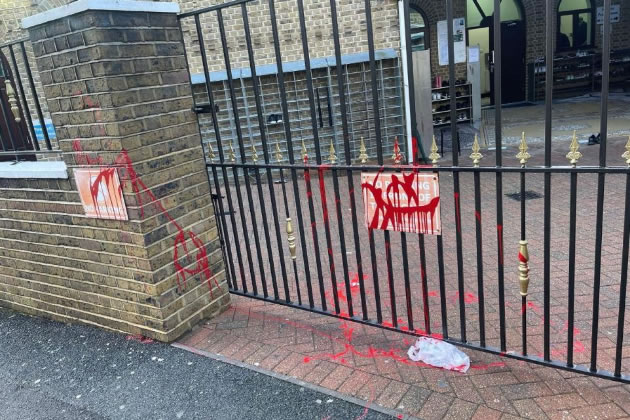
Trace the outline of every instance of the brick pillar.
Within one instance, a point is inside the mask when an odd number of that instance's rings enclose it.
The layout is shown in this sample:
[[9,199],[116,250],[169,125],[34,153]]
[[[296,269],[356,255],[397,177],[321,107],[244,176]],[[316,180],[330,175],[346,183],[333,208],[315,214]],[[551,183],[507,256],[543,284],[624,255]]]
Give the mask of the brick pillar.
[[82,249],[83,242],[76,243],[77,251],[94,253],[99,261],[107,263],[106,270],[99,269],[109,291],[101,293],[98,287],[89,290],[99,294],[99,304],[105,308],[116,307],[120,319],[88,317],[87,321],[121,331],[146,335],[164,341],[173,341],[200,320],[220,313],[230,302],[197,121],[192,109],[192,97],[182,39],[177,20],[178,4],[121,0],[115,2],[80,0],[66,6],[24,19],[23,24],[28,29],[48,106],[71,178],[72,188],[77,191],[72,169],[83,167],[114,168],[119,174],[129,221],[106,220],[78,215],[75,224],[82,224],[85,238],[102,240],[97,249]]

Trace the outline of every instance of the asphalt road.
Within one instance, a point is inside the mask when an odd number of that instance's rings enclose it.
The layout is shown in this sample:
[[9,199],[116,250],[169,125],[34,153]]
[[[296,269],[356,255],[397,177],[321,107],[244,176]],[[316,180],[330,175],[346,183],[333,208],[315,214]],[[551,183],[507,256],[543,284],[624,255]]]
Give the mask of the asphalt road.
[[50,420],[73,419],[331,419],[387,419],[391,417],[355,404],[259,373],[201,356],[160,343],[144,343],[116,334],[85,326],[64,324],[21,315],[0,308],[0,419],[43,419]]

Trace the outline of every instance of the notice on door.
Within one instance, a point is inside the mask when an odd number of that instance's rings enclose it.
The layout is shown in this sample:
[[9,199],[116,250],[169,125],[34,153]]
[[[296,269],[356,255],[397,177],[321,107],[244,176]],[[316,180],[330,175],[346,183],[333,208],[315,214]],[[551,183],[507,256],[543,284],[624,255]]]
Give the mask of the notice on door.
[[86,216],[92,218],[122,220],[128,220],[128,216],[122,193],[122,189],[116,168],[76,168],[74,172],[75,179]]
[[[466,43],[466,35],[465,18],[456,18],[453,22],[454,53],[455,63],[465,63],[467,58]],[[438,42],[438,53],[439,65],[444,66],[449,64],[448,43],[448,37],[447,20],[437,22]]]
[[437,174],[412,171],[408,173],[362,173],[362,188],[364,204],[365,224],[368,229],[375,229],[414,233],[441,235],[439,180]]

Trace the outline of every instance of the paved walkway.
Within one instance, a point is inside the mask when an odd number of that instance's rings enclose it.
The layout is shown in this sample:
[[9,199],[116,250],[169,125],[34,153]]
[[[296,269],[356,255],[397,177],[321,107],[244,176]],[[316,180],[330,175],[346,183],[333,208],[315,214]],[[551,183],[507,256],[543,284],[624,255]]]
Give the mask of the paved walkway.
[[404,418],[441,419],[502,419],[519,418],[542,419],[630,418],[630,387],[620,384],[468,350],[472,365],[468,373],[462,374],[424,366],[407,360],[406,353],[414,337],[243,297],[233,296],[233,304],[228,311],[203,325],[178,342],[183,345],[298,379],[395,410]]
[[[619,384],[470,351],[474,367],[465,375],[412,364],[405,355],[414,337],[235,296],[232,309],[183,339],[183,344],[291,376],[398,410],[401,414],[427,418],[507,418],[511,416],[535,418],[624,418],[630,414],[630,388]],[[329,310],[334,307],[331,274],[335,272],[341,316],[348,316],[350,299],[356,316],[362,316],[351,222],[342,225],[346,240],[346,249],[339,244],[339,224],[332,214],[335,188],[328,168],[320,185],[316,171],[312,171],[315,220],[321,257],[324,290],[320,293],[312,234],[306,230],[309,262],[304,263],[298,240],[298,282],[287,259],[291,299],[296,300],[296,285],[301,286],[302,300],[306,302],[305,264],[310,267],[315,305],[327,302]],[[598,368],[613,369],[618,305],[625,175],[606,176],[598,350]],[[588,363],[591,352],[592,301],[597,175],[585,174],[578,176],[577,245],[576,256],[574,354],[576,363]],[[435,238],[426,237],[430,332],[439,336],[447,326],[451,337],[459,338],[462,334],[457,279],[452,176],[442,175],[441,186],[445,272],[446,324],[442,323]],[[551,354],[553,360],[566,361],[569,222],[569,175],[552,175]],[[377,234],[377,272],[385,327],[396,321],[401,329],[426,329],[419,278],[418,240],[409,235],[407,241],[412,286],[409,292],[413,308],[410,318],[406,306],[400,235],[392,235],[394,290],[389,289],[382,234]],[[497,281],[496,204],[495,174],[482,174],[483,266],[486,337],[489,345],[497,347],[500,332]],[[461,174],[461,192],[465,323],[468,342],[479,343],[479,290],[477,270],[473,176]],[[543,353],[543,236],[542,219],[544,199],[527,200],[527,238],[530,244],[531,283],[527,306],[528,354]],[[520,235],[520,202],[504,197],[505,298],[507,351],[521,352],[521,301],[518,293],[517,254]],[[254,282],[262,295],[264,278],[272,296],[269,248],[279,276],[278,246],[272,225],[259,219],[259,199],[270,213],[267,185],[262,185],[263,197],[258,198],[256,186],[252,188],[265,273],[263,276],[252,244],[253,273],[248,270],[246,241],[238,240],[246,272],[237,271],[239,289],[245,280],[251,292]],[[363,257],[368,318],[375,319],[375,295],[366,229],[358,230]],[[608,144],[608,164],[622,166],[626,163],[621,157],[627,138],[613,137]],[[568,141],[553,141],[553,165],[567,165]],[[331,247],[325,241],[321,202],[322,190],[329,199]],[[345,173],[338,177],[344,221],[350,220]],[[582,145],[582,165],[596,165],[600,147]],[[519,174],[503,175],[503,194],[519,192]],[[528,174],[526,189],[543,196],[543,175]],[[304,217],[310,223],[303,177],[298,179]],[[517,165],[515,145],[504,150],[504,165]],[[543,149],[533,147],[530,165],[542,165]],[[630,346],[624,344],[623,372],[630,371]],[[289,212],[295,219],[292,184],[288,182]],[[253,240],[248,209],[243,214],[249,240]],[[267,223],[271,233],[270,247],[265,246],[263,224]],[[481,164],[492,165],[495,157],[489,151]],[[348,272],[342,272],[342,251],[348,257]],[[245,237],[237,212],[237,238]],[[276,201],[282,203],[281,187],[275,184]],[[326,249],[336,263],[330,271]],[[630,322],[625,322],[626,340],[630,333]],[[470,164],[470,160],[463,154],[459,163]],[[345,280],[350,281],[351,293],[346,293]],[[355,191],[356,203],[361,203],[361,195]],[[248,192],[240,185],[244,201]],[[357,220],[363,220],[360,206]],[[283,297],[281,277],[277,279]],[[398,316],[393,318],[392,304]]]

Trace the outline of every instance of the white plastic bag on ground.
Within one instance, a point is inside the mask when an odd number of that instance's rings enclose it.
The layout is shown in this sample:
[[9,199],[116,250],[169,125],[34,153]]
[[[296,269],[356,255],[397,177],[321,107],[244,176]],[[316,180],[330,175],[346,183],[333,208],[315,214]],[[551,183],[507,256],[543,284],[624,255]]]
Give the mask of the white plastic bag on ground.
[[415,362],[420,361],[433,366],[449,370],[458,371],[464,373],[470,368],[470,360],[468,356],[451,344],[429,337],[419,337],[415,344],[410,347],[408,351],[408,357]]

